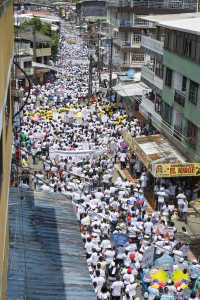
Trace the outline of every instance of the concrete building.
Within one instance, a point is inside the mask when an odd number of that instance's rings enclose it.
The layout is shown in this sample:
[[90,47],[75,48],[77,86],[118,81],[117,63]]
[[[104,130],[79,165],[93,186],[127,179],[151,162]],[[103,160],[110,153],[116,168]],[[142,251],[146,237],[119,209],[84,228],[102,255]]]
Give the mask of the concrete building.
[[[32,33],[28,32],[22,32],[15,37],[15,56],[20,59],[20,65],[26,72],[29,76],[32,82],[33,76],[37,77],[34,80],[40,83],[44,81],[44,75],[50,71],[48,67],[50,59],[51,53],[51,48],[49,44],[52,40],[47,36],[37,33],[35,34],[36,38],[35,37],[36,47],[36,57],[34,57],[34,38]],[[21,70],[16,70],[16,75],[18,75],[18,79],[22,79],[22,84],[25,88],[28,87],[28,82],[24,75],[19,71]],[[32,60],[40,64],[43,64],[43,68],[32,67]],[[34,73],[34,68],[35,68],[35,76]]]
[[154,16],[145,18],[156,24],[157,28],[157,37],[159,40],[159,32],[161,27],[165,32],[164,44],[158,40],[143,37],[141,42],[143,52],[150,54],[154,57],[154,62],[153,66],[143,66],[141,75],[142,81],[148,85],[152,90],[151,94],[143,95],[141,107],[141,111],[164,136],[166,136],[187,159],[192,162],[199,162],[200,158],[200,148],[199,144],[200,136],[200,93],[199,89],[200,81],[200,40],[199,36],[200,32],[200,13],[190,13],[192,14],[170,15],[164,17],[158,16]]
[[10,171],[12,144],[12,112],[11,89],[11,81],[10,79],[14,53],[14,38],[13,15],[13,8],[12,1],[6,0],[0,3],[0,79],[1,77],[0,84],[0,217],[0,287],[0,299],[5,300],[7,271],[8,253],[9,238],[8,215],[8,195]]
[[196,7],[196,1],[179,1],[173,0],[156,2],[158,1],[152,1],[116,0],[114,1],[107,1],[107,19],[110,31],[110,36],[114,37],[113,44],[113,58],[118,59],[123,71],[132,68],[138,71],[141,70],[141,66],[145,61],[145,56],[143,52],[141,52],[140,48],[142,36],[155,36],[156,29],[153,22],[139,18],[143,16],[161,14],[159,15],[170,14],[179,14],[179,13],[195,11]]

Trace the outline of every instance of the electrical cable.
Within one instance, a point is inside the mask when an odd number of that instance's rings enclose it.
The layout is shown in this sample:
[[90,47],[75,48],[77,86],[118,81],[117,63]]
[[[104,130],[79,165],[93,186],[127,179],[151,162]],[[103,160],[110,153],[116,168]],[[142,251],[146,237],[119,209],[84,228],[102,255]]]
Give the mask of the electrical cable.
[[21,107],[18,112],[16,112],[12,118],[14,120],[15,117],[19,114],[20,114],[20,113],[26,105],[30,94],[31,87],[31,83],[29,77],[24,70],[20,67],[18,63],[14,62],[14,63],[20,70],[25,76],[27,78],[29,85],[29,89],[28,93],[26,97],[26,99],[24,103]]

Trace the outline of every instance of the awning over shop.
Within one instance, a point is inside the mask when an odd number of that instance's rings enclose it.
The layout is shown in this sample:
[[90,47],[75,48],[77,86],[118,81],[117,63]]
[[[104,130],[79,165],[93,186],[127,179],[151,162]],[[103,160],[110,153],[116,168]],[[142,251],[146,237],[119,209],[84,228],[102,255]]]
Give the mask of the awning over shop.
[[150,90],[145,84],[141,83],[132,83],[134,84],[129,84],[125,85],[119,84],[111,88],[118,94],[123,97],[129,96],[142,95],[143,95],[143,92],[149,92]]
[[200,163],[188,163],[185,157],[180,154],[168,141],[163,138],[160,134],[134,138],[125,130],[123,133],[123,138],[128,144],[135,153],[141,160],[154,177],[168,177],[191,176],[200,176]]
[[[101,81],[106,80],[108,80],[109,82],[110,78],[110,74],[108,73],[101,73]],[[117,73],[112,73],[112,80],[117,79]]]

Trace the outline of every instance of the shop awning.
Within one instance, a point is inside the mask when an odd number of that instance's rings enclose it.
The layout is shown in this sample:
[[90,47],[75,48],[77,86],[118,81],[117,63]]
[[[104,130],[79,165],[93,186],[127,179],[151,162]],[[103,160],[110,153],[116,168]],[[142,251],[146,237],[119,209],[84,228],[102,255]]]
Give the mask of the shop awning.
[[[108,73],[101,73],[101,81],[105,80],[105,79],[109,81],[110,79],[110,74]],[[117,79],[117,73],[112,73],[112,80]]]
[[111,88],[118,94],[123,97],[129,96],[142,95],[143,95],[144,90],[145,92],[149,92],[150,90],[145,84],[141,83],[132,83],[134,84],[129,84],[125,85],[119,84]]
[[200,163],[188,163],[183,155],[176,149],[165,139],[160,134],[134,138],[125,130],[123,133],[123,138],[133,150],[135,153],[141,160],[146,167],[152,174],[155,177],[168,177],[191,176],[200,176]]

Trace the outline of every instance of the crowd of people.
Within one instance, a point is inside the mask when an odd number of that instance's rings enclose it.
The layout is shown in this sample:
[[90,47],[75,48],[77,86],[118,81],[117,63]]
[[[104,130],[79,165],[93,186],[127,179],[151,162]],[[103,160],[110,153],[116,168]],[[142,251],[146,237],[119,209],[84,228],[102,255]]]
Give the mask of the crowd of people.
[[[123,147],[122,131],[126,130],[133,136],[141,136],[149,134],[149,125],[140,124],[137,119],[128,120],[123,107],[118,108],[113,94],[111,104],[106,95],[102,94],[97,71],[93,67],[92,98],[87,101],[89,68],[87,63],[81,63],[81,59],[88,60],[88,48],[87,44],[70,24],[62,23],[61,34],[61,42],[57,64],[58,71],[56,81],[42,86],[33,86],[27,103],[24,108],[20,126],[16,127],[15,138],[15,153],[11,171],[15,173],[17,166],[21,168],[19,188],[30,188],[55,193],[61,193],[71,198],[74,209],[79,223],[88,265],[89,271],[96,295],[98,300],[105,299],[120,300],[147,299],[151,300],[159,298],[198,299],[196,291],[192,291],[189,295],[184,297],[186,287],[192,289],[196,287],[200,266],[196,259],[187,263],[189,247],[186,228],[182,227],[182,233],[185,239],[179,240],[175,237],[177,231],[173,219],[176,203],[178,206],[180,219],[183,215],[187,223],[187,216],[188,198],[199,192],[198,183],[195,191],[191,191],[190,196],[185,182],[181,181],[174,182],[160,177],[154,189],[157,204],[152,216],[148,215],[147,208],[147,202],[144,195],[145,190],[151,185],[151,177],[139,158],[129,151],[128,147]],[[169,279],[161,284],[152,281],[153,275],[157,273],[159,269],[156,264],[148,267],[144,260],[151,248],[154,262],[160,258],[171,259],[173,263],[166,266],[165,270],[169,276],[179,268],[185,273],[190,273],[187,281],[176,286],[173,280]],[[121,169],[130,168],[130,174],[136,177],[134,184],[117,176],[114,167],[116,163],[120,163]],[[29,166],[31,157],[33,165],[40,163],[41,167],[37,171]],[[69,61],[69,56],[79,58],[79,63],[73,63]],[[74,43],[67,43],[70,38]],[[26,95],[22,101],[26,102]]]

